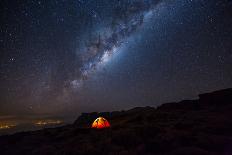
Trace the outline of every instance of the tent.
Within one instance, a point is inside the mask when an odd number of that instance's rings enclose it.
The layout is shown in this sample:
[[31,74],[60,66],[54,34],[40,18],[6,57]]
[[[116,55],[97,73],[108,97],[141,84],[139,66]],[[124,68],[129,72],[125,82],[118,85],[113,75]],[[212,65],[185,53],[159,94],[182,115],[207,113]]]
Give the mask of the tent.
[[110,126],[109,122],[104,118],[102,117],[98,117],[92,124],[92,128],[99,128],[97,129],[105,128],[109,128]]

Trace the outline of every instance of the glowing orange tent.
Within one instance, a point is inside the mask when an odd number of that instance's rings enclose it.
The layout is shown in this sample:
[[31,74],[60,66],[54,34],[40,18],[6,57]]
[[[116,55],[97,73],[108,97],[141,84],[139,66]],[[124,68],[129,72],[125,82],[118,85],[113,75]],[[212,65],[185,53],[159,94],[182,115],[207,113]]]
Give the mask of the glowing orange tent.
[[105,128],[109,128],[110,126],[109,122],[104,118],[102,117],[98,117],[92,124],[92,128],[99,128],[97,129]]

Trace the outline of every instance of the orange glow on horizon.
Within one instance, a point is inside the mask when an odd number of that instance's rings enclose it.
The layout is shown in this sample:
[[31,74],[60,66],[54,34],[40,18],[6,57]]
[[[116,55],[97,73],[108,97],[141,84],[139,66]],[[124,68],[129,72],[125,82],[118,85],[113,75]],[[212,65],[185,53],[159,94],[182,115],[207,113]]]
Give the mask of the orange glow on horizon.
[[52,125],[58,124],[62,124],[63,122],[59,120],[40,120],[34,123],[34,124],[38,126]]
[[2,124],[0,124],[0,130],[3,129],[9,129],[16,126],[16,125]]

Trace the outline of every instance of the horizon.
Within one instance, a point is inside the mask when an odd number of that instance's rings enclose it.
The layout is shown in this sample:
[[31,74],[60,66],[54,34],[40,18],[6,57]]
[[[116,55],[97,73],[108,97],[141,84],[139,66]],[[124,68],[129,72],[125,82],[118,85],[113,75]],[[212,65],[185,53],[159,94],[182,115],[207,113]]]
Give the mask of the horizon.
[[200,0],[175,0],[171,1],[157,0],[70,0],[66,1],[60,0],[35,1],[25,0],[14,2],[3,0],[0,4],[0,60],[0,125],[4,128],[13,127],[17,124],[49,124],[53,125],[68,124],[76,120],[79,115],[84,112],[109,111],[115,111],[147,106],[156,107],[165,103],[196,99],[200,94],[228,88],[232,88],[232,17],[232,3],[228,0],[214,0],[210,1]]
[[64,127],[68,125],[73,125],[78,119],[80,117],[84,114],[91,114],[96,113],[99,115],[102,113],[123,112],[131,110],[138,108],[147,108],[147,107],[156,109],[160,107],[165,104],[180,103],[187,101],[197,101],[201,98],[199,96],[205,94],[211,94],[228,90],[232,90],[232,88],[224,88],[226,89],[222,89],[204,93],[198,94],[198,97],[196,98],[180,100],[181,101],[163,103],[156,106],[157,107],[143,105],[145,106],[143,106],[133,107],[125,109],[121,109],[109,111],[92,111],[82,112],[78,114],[74,117],[74,116],[70,117],[49,115],[34,115],[16,116],[10,115],[0,116],[0,136],[7,135],[12,135],[16,133],[18,133],[30,131],[35,131],[50,128]]

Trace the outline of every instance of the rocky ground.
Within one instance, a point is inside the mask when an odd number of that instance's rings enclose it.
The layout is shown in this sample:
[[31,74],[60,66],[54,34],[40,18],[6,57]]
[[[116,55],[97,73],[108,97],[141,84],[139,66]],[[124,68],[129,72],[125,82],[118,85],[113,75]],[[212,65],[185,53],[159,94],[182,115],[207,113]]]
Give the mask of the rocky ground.
[[[99,113],[84,113],[71,125],[51,129],[47,129],[36,131],[17,133],[13,135],[5,136],[0,137],[0,155],[33,154],[50,155],[55,154],[59,155],[86,154],[126,154],[130,155],[137,154],[158,154],[167,155],[171,154],[182,155],[212,155],[216,154],[225,155],[232,155],[232,89],[227,89],[219,91],[200,95],[198,100],[188,100],[175,103],[166,103],[157,108],[147,107],[136,108],[126,111],[122,111]],[[107,129],[93,129],[89,128],[94,120],[99,116],[104,116],[111,124],[111,128]]]

